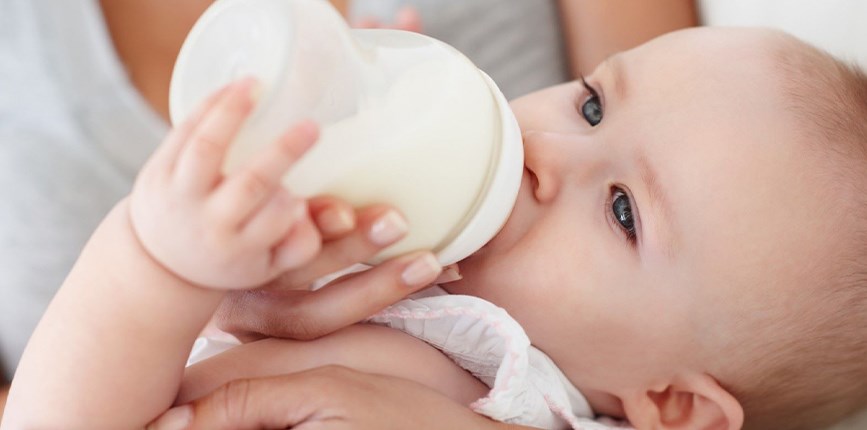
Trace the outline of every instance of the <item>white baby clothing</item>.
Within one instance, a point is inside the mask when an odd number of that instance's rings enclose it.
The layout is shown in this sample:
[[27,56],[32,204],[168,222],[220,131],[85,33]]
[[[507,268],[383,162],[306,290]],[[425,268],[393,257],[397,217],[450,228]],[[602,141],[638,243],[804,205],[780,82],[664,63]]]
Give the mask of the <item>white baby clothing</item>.
[[474,411],[499,421],[550,429],[572,428],[589,430],[612,428],[592,420],[594,415],[587,401],[546,354],[532,346],[523,329],[506,311],[482,299],[471,296],[441,294],[427,297],[404,300],[369,318],[368,322],[384,325],[407,333],[437,348],[459,365],[491,388],[487,396],[469,405]]
[[[609,430],[615,428],[628,428],[611,421],[593,421],[594,415],[586,399],[572,384],[548,356],[533,346],[523,329],[505,310],[477,297],[447,294],[442,289],[434,287],[391,306],[369,318],[366,322],[390,327],[405,332],[435,347],[490,388],[488,395],[469,405],[474,411],[498,421],[547,429]],[[237,344],[217,340],[201,338],[196,342],[188,364],[194,363],[231,348]]]

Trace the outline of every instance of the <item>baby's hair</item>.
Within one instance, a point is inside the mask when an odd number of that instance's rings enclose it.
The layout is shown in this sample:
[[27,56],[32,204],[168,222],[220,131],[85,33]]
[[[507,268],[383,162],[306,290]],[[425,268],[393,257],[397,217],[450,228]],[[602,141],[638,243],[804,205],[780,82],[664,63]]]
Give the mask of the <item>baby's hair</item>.
[[781,33],[772,54],[790,112],[797,122],[804,125],[802,132],[809,151],[814,152],[822,166],[820,180],[833,186],[828,192],[839,198],[839,206],[826,209],[841,223],[833,227],[844,232],[845,239],[838,243],[830,264],[817,263],[825,267],[809,269],[819,286],[803,293],[808,298],[804,305],[787,311],[782,320],[769,323],[763,332],[767,335],[745,347],[762,353],[739,366],[741,374],[723,383],[738,398],[745,410],[745,429],[813,430],[822,428],[867,405],[867,215],[867,76],[860,68],[845,63],[792,37]]

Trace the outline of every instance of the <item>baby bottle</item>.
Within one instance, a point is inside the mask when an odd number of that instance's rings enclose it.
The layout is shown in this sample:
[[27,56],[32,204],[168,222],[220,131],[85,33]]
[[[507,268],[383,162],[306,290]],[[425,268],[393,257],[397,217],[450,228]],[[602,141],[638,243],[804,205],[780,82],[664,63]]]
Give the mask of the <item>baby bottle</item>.
[[298,196],[334,195],[357,207],[382,203],[397,207],[408,221],[410,231],[404,239],[379,253],[369,264],[421,248],[432,250],[443,265],[457,262],[479,249],[499,231],[514,205],[524,168],[521,133],[505,98],[492,80],[452,47],[424,35],[394,30],[350,30],[338,12],[325,0],[218,0],[203,14],[186,39],[174,69],[170,94],[170,113],[173,124],[183,121],[207,96],[229,82],[245,76],[255,76],[261,85],[258,103],[229,150],[223,171],[232,172],[297,121],[311,118],[321,125],[320,139],[285,175],[282,184]]

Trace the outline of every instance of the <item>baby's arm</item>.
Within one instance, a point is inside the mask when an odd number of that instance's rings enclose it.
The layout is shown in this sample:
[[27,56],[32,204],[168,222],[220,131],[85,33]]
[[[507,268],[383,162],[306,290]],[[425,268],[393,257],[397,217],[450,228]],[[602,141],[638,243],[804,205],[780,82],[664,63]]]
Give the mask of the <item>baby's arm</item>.
[[422,341],[402,332],[390,328],[362,324],[351,326],[327,336],[311,341],[299,341],[271,338],[242,345],[192,366],[187,369],[178,399],[180,405],[208,394],[227,382],[238,379],[265,377],[297,372],[327,365],[339,365],[370,373],[385,374],[415,381],[427,386],[465,406],[486,395],[488,387],[461,368],[439,351]]
[[220,293],[195,287],[167,272],[148,256],[134,237],[128,221],[128,205],[124,203],[113,210],[92,237],[69,276],[53,300],[28,345],[16,373],[3,422],[3,428],[125,428],[143,425],[170,405],[175,396],[189,346],[220,300]]
[[318,253],[321,242],[303,201],[294,198],[279,187],[279,179],[297,157],[317,139],[312,125],[300,126],[282,138],[238,173],[224,178],[219,171],[228,145],[251,110],[251,79],[230,86],[208,100],[200,111],[168,137],[140,173],[130,198],[120,203],[97,229],[45,314],[28,345],[11,388],[3,428],[141,428],[173,403],[182,378],[185,361],[195,338],[214,311],[227,288],[252,288],[304,263]]

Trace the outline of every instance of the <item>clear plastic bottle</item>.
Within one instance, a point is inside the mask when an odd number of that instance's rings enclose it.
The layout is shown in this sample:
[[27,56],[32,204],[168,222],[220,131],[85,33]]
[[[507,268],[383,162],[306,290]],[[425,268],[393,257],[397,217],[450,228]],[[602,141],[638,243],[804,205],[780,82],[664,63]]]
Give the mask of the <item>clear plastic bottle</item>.
[[358,207],[382,202],[396,206],[407,219],[411,229],[406,238],[380,253],[371,263],[417,249],[432,249],[444,265],[464,259],[488,242],[505,223],[517,196],[523,170],[522,140],[517,124],[507,102],[492,80],[461,54],[444,43],[420,34],[393,30],[351,30],[328,2],[321,0],[217,0],[192,28],[176,64],[171,85],[170,104],[172,122],[179,123],[208,95],[230,81],[245,76],[256,76],[263,86],[259,102],[229,152],[225,169],[230,172],[297,121],[310,118],[322,124],[321,140],[289,171],[282,183],[294,193],[307,197],[322,194],[335,195]]

